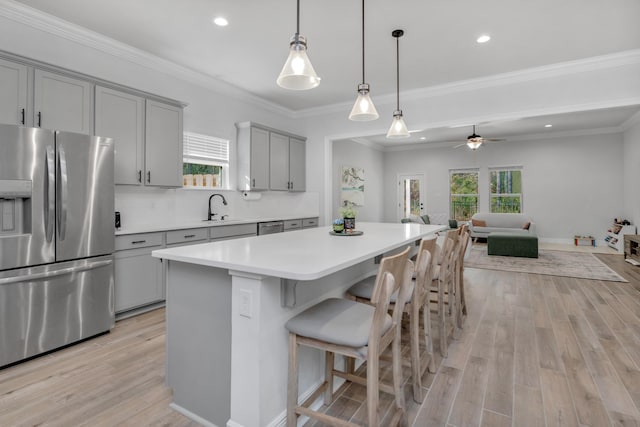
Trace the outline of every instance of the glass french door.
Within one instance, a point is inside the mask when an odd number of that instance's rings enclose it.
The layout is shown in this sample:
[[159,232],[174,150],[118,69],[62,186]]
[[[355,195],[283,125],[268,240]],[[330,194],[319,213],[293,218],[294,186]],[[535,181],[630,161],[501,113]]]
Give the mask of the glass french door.
[[425,196],[424,183],[425,179],[423,174],[400,174],[398,177],[398,221],[403,218],[407,218],[411,216],[419,216],[425,214]]

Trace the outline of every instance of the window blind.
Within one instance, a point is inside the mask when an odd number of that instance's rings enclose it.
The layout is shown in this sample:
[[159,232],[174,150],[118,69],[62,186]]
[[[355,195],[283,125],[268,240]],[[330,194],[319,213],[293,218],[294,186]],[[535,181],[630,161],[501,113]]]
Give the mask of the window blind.
[[186,163],[193,163],[215,165],[228,164],[229,160],[229,141],[227,140],[206,135],[186,132],[185,131],[183,143],[183,161]]

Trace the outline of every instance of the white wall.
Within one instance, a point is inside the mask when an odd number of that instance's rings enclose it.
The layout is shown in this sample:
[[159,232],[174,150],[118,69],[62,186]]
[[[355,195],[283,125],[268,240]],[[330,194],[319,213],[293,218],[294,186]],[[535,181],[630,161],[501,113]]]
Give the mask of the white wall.
[[333,144],[333,206],[332,210],[333,218],[339,218],[341,170],[342,166],[358,167],[363,169],[365,178],[364,191],[364,205],[356,207],[358,221],[383,222],[383,214],[384,204],[388,202],[383,196],[382,192],[383,184],[383,156],[382,152],[352,141],[340,141]]
[[[488,211],[488,167],[521,166],[523,171],[523,201],[524,213],[530,215],[536,224],[538,234],[542,239],[569,241],[576,234],[590,234],[602,239],[613,218],[624,215],[624,209],[622,182],[624,174],[622,169],[623,143],[621,134],[600,135],[531,141],[506,142],[498,144],[487,144],[475,153],[463,147],[388,152],[385,156],[385,177],[384,192],[386,200],[395,199],[396,189],[395,183],[397,173],[423,173],[426,177],[426,212],[449,212],[449,169],[479,168],[480,211]],[[397,221],[394,205],[385,204],[385,221]]]
[[626,131],[623,136],[624,140],[624,155],[622,164],[624,169],[624,212],[626,217],[636,226],[640,226],[640,192],[639,188],[640,178],[640,121],[636,121],[636,124]]

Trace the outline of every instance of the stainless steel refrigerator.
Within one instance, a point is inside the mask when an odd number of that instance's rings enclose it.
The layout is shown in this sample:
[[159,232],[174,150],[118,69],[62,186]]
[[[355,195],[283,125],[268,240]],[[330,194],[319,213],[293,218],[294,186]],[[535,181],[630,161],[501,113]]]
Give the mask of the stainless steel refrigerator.
[[114,241],[114,148],[112,139],[10,125],[0,125],[0,367],[110,330],[114,324],[114,273],[113,263]]

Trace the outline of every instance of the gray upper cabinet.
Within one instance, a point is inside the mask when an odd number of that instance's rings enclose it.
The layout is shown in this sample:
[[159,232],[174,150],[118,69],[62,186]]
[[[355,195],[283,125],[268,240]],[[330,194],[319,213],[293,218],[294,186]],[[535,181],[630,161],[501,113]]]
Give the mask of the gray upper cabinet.
[[302,140],[294,138],[290,138],[289,145],[289,180],[290,182],[289,191],[306,191],[306,143]]
[[290,185],[289,176],[289,137],[278,133],[270,132],[270,151],[269,155],[270,169],[270,190],[282,190],[287,191]]
[[103,87],[96,85],[95,96],[95,135],[113,138],[115,142],[115,184],[141,185],[143,176],[144,136],[145,127],[144,120],[145,102],[144,98],[127,93]]
[[183,140],[183,108],[151,100],[146,100],[145,170],[144,179],[146,185],[169,187],[182,187],[183,180],[182,175]]
[[258,127],[254,127],[247,123],[236,124],[238,129],[237,148],[237,186],[240,191],[261,190],[269,190],[269,131]]
[[237,153],[238,163],[238,189],[242,191],[257,190],[298,191],[306,191],[306,155],[304,139],[287,133],[249,122],[235,124],[238,129],[238,148]]
[[90,82],[42,70],[36,69],[34,84],[34,103],[33,120],[35,127],[88,134],[92,134],[92,92],[92,86]]
[[0,59],[0,123],[9,124],[14,124],[29,125],[29,121],[27,115],[29,114],[27,100],[28,100],[27,89],[28,73],[27,66],[9,61]]

